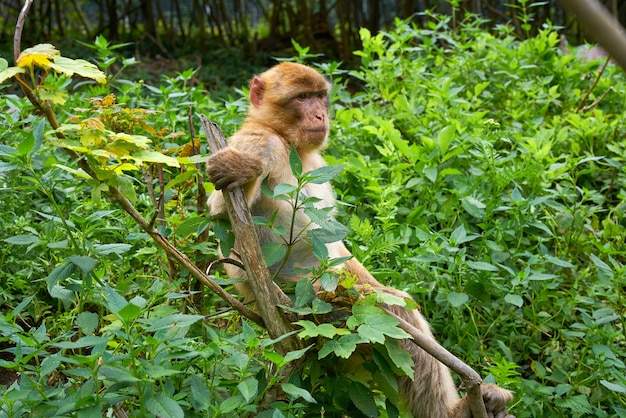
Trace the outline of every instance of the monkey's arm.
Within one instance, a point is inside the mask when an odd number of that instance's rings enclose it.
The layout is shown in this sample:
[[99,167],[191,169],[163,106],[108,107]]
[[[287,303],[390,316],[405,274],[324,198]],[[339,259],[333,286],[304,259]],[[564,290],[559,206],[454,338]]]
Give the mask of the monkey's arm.
[[238,187],[241,187],[253,181],[263,173],[263,163],[261,159],[256,156],[249,153],[240,151],[231,147],[223,149],[209,157],[207,161],[207,172],[209,179],[215,186],[219,190],[226,189],[231,191]]

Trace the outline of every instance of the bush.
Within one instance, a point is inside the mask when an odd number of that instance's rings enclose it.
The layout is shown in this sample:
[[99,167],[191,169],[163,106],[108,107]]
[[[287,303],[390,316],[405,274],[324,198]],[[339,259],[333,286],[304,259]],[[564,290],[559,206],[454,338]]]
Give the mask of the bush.
[[[473,16],[451,31],[445,17],[434,16],[423,30],[400,20],[391,31],[374,34],[362,30],[361,69],[345,72],[335,62],[320,67],[336,82],[331,101],[335,119],[327,162],[347,165],[334,184],[341,203],[338,216],[351,232],[347,239],[354,253],[380,281],[414,294],[442,344],[493,381],[517,393],[512,412],[519,417],[554,416],[618,416],[626,414],[626,344],[624,332],[625,240],[624,101],[626,84],[620,71],[611,65],[600,75],[598,62],[585,62],[558,50],[558,33],[549,27],[533,38],[518,42],[506,26],[489,34]],[[137,147],[147,137],[164,162],[195,147],[205,155],[205,146],[194,139],[201,131],[196,115],[207,114],[229,135],[240,124],[246,105],[242,98],[219,103],[205,96],[202,86],[190,87],[191,70],[151,86],[110,73],[108,85],[73,83],[66,77],[48,73],[44,90],[55,98],[69,140],[55,140],[27,100],[7,93],[0,96],[4,129],[0,133],[0,220],[4,245],[0,249],[0,344],[6,348],[0,367],[20,372],[21,379],[3,391],[0,416],[55,415],[101,416],[122,408],[131,415],[189,416],[257,414],[267,392],[281,382],[281,370],[305,352],[279,356],[261,330],[243,320],[193,280],[189,272],[171,261],[106,195],[105,187],[89,181],[60,147],[70,148],[81,134],[80,122],[98,119],[113,133],[129,135]],[[125,161],[133,167],[103,167],[152,223],[200,265],[217,256],[217,237],[207,228],[197,196],[212,188],[199,182],[201,174],[192,157],[183,167],[143,165],[138,158]],[[301,416],[306,411],[346,412],[359,416],[348,393],[364,389],[356,376],[324,375],[311,362],[303,376],[281,384],[286,398],[271,405],[276,416]],[[101,68],[110,71],[116,49],[100,38],[95,45]],[[363,90],[350,95],[343,86],[357,81]],[[375,393],[378,408],[384,410],[383,395]],[[98,162],[98,154],[87,150],[84,156]],[[217,272],[215,280],[228,287]]]

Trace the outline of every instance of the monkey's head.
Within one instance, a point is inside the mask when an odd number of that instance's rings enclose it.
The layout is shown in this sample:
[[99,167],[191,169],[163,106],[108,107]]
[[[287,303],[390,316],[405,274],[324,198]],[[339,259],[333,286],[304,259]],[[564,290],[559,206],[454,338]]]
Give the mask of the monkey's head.
[[250,97],[251,107],[249,113],[249,120],[267,126],[284,139],[292,143],[300,151],[305,151],[317,149],[325,145],[329,131],[328,96],[330,84],[324,77],[315,70],[304,65],[286,62],[277,65],[259,75],[254,77],[250,83]]

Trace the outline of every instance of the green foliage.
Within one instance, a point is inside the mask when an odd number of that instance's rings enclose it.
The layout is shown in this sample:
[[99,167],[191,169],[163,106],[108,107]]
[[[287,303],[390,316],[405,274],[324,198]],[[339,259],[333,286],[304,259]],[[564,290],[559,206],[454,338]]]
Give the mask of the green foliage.
[[[609,65],[594,87],[600,65],[558,51],[558,32],[548,26],[535,37],[519,42],[507,26],[485,31],[480,20],[469,15],[449,30],[451,18],[431,15],[424,29],[399,21],[393,29],[375,35],[362,30],[361,69],[348,73],[332,62],[319,67],[335,80],[331,100],[335,118],[326,168],[304,174],[295,152],[290,161],[299,182],[265,191],[307,213],[321,228],[306,235],[274,227],[285,243],[264,248],[268,261],[278,266],[298,239],[309,242],[323,266],[312,274],[323,290],[345,297],[356,296],[354,277],[325,271],[345,260],[328,260],[325,243],[345,238],[354,253],[380,281],[413,294],[442,344],[493,381],[516,392],[515,416],[623,416],[626,412],[625,266],[626,260],[625,82],[618,68]],[[216,103],[192,82],[195,70],[162,77],[159,86],[126,79],[112,69],[131,66],[105,38],[98,38],[92,47],[108,84],[71,80],[71,69],[87,70],[82,61],[39,70],[25,61],[15,68],[0,62],[5,81],[22,74],[47,75],[32,78],[35,94],[54,104],[67,137],[59,140],[29,102],[9,92],[0,95],[0,322],[0,369],[19,372],[21,379],[1,391],[0,416],[60,415],[101,416],[121,407],[131,415],[206,416],[398,415],[397,375],[410,374],[411,363],[397,341],[405,335],[376,303],[406,303],[370,293],[332,324],[318,320],[331,311],[330,301],[317,298],[308,279],[289,288],[307,349],[281,356],[261,331],[244,322],[173,263],[107,196],[107,187],[116,186],[183,251],[201,266],[217,256],[218,240],[226,250],[233,244],[226,225],[220,223],[211,231],[198,196],[213,189],[199,181],[206,148],[199,138],[198,113],[208,114],[229,135],[241,123],[247,105],[243,97]],[[306,183],[320,183],[332,178],[339,200],[338,223],[301,192]],[[99,170],[99,182],[88,177],[59,146],[75,151]],[[41,64],[60,55],[47,47],[29,56]],[[285,396],[266,406],[265,394],[278,387]],[[356,79],[365,89],[351,95],[342,85]],[[286,382],[280,372],[296,361],[299,368]],[[301,60],[311,57],[307,48],[297,46]],[[349,365],[357,358],[363,359],[358,374]],[[216,272],[214,279],[227,288],[230,284]],[[272,219],[254,219],[272,228]]]

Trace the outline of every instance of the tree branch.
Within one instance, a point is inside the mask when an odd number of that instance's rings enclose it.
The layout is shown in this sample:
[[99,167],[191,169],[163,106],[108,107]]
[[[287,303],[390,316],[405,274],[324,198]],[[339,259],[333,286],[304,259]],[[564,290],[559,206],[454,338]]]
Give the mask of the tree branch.
[[623,27],[620,24],[598,0],[559,0],[564,8],[575,15],[587,32],[593,36],[594,40],[599,43],[620,66],[626,71],[626,34]]
[[[242,189],[238,188],[231,192],[224,190],[223,196],[236,240],[235,246],[240,255],[259,310],[271,338],[275,339],[294,330],[293,326],[285,314],[277,305],[282,304],[291,304],[289,299],[272,280],[271,275],[264,260],[257,234]],[[201,123],[206,135],[211,152],[214,153],[227,146],[223,133],[215,124],[202,115]],[[302,348],[300,341],[294,334],[277,343],[278,349],[284,353]]]
[[387,308],[382,307],[387,313],[399,321],[400,328],[412,336],[415,343],[429,354],[455,372],[460,375],[467,393],[469,403],[473,418],[488,418],[480,387],[482,380],[479,374],[431,338],[426,336],[423,332],[401,317],[397,315]]

